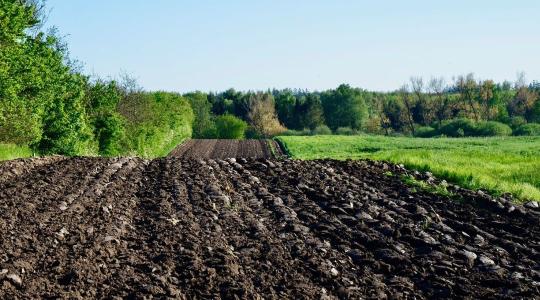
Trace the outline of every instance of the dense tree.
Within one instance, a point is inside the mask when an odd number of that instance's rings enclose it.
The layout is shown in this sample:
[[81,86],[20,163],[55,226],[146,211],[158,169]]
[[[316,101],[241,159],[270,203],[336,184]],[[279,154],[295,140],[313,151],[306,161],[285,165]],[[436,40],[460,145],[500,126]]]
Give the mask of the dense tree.
[[217,117],[215,121],[217,133],[217,138],[224,139],[244,139],[245,133],[247,126],[246,122],[232,115],[226,114]]
[[275,110],[275,105],[273,96],[268,93],[258,93],[250,96],[249,101],[248,119],[251,126],[258,137],[271,137],[287,130],[280,123]]
[[215,125],[212,119],[212,114],[211,112],[212,106],[208,99],[207,95],[203,93],[199,92],[194,92],[183,95],[189,102],[193,110],[195,118],[193,124],[193,138],[209,138],[215,136]]
[[85,101],[86,105],[86,110],[89,115],[89,119],[93,129],[93,134],[99,145],[99,154],[107,156],[119,155],[122,151],[122,143],[125,136],[125,120],[118,112],[118,105],[122,98],[122,93],[119,87],[115,81],[108,82],[101,80],[97,80],[96,82],[88,84],[87,88]]
[[477,109],[477,101],[478,99],[477,94],[478,92],[477,83],[472,73],[465,76],[458,76],[456,83],[456,88],[459,95],[462,103],[468,106],[472,114],[472,116],[476,121],[480,121],[480,116]]
[[0,17],[0,44],[0,141],[30,144],[42,153],[56,153],[72,155],[93,153],[97,150],[85,110],[84,102],[86,78],[76,73],[66,54],[66,47],[53,35],[40,32],[30,35],[40,22],[39,15],[40,3],[36,1],[23,1],[2,1]]
[[511,116],[522,116],[529,122],[537,119],[538,117],[535,113],[536,108],[537,110],[538,95],[534,92],[530,90],[525,86],[519,87],[516,95],[513,100],[509,103],[508,108],[509,112]]
[[349,85],[342,84],[337,89],[324,92],[321,97],[322,105],[324,112],[324,117],[328,126],[333,130],[337,129],[339,127],[350,127],[354,129],[361,129],[364,123],[367,119],[368,113],[367,106],[360,90],[351,88]]
[[273,93],[275,100],[276,111],[278,115],[279,120],[288,128],[293,129],[301,129],[299,125],[298,119],[297,108],[297,98],[291,90],[287,89],[282,91],[273,91]]
[[324,113],[320,97],[318,94],[307,94],[309,95],[302,96],[297,102],[295,109],[295,114],[298,118],[298,122],[297,129],[308,128],[312,130],[317,127],[325,124]]
[[399,91],[399,97],[402,102],[404,107],[405,107],[406,118],[409,130],[414,136],[415,132],[415,127],[413,106],[414,106],[413,100],[409,91],[408,85],[404,85]]
[[433,109],[433,113],[439,125],[448,117],[449,112],[450,100],[448,94],[445,93],[446,85],[444,78],[440,77],[438,78],[432,78],[429,83],[429,90],[431,94],[434,98],[432,109]]

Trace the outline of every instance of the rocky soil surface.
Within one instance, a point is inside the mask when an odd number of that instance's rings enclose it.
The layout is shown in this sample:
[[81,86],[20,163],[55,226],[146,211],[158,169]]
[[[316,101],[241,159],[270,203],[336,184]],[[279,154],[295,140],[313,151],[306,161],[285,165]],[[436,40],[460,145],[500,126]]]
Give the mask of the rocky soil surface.
[[[0,298],[207,298],[342,299],[373,298],[381,299],[424,298],[537,298],[540,293],[540,211],[534,202],[521,207],[504,200],[450,186],[453,197],[429,193],[404,184],[400,176],[410,173],[398,166],[372,161],[306,161],[255,159],[189,159],[172,157],[150,161],[133,158],[54,158],[19,160],[0,164]],[[415,174],[417,178],[432,180],[429,174]]]

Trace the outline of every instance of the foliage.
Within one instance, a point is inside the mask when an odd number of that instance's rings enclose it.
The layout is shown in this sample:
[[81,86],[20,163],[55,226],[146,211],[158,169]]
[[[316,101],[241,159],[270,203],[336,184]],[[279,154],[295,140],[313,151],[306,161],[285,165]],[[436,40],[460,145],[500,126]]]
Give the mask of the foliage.
[[66,48],[55,35],[39,32],[33,35],[29,34],[40,21],[39,14],[40,4],[36,1],[2,1],[0,17],[0,44],[0,142],[11,142],[21,145],[29,145],[45,154],[55,153],[70,155],[94,154],[97,150],[84,106],[84,90],[86,78],[76,73],[68,60]]
[[524,124],[520,126],[514,131],[514,135],[519,136],[540,136],[540,124],[536,123],[530,123],[528,124]]
[[328,91],[322,94],[321,98],[326,122],[329,128],[336,129],[339,127],[350,127],[356,129],[361,129],[368,115],[366,103],[359,90],[351,88],[349,85],[342,84],[334,91]]
[[214,121],[212,119],[212,115],[211,111],[212,107],[211,103],[209,102],[206,94],[199,92],[185,94],[184,96],[189,102],[193,111],[195,117],[193,124],[193,138],[214,138],[216,133]]
[[512,192],[520,199],[533,199],[540,200],[540,162],[538,158],[540,154],[540,137],[505,137],[452,139],[452,138],[425,139],[402,137],[365,136],[342,136],[278,137],[292,156],[298,159],[321,159],[325,158],[342,159],[359,159],[366,158],[391,161],[395,163],[403,164],[408,168],[423,171],[429,171],[441,178],[469,188],[486,190],[496,193]]
[[248,118],[250,125],[257,136],[265,138],[280,134],[286,130],[279,122],[275,110],[274,100],[272,94],[258,93],[257,94],[251,95],[249,99],[249,105]]
[[505,124],[499,122],[493,121],[483,121],[476,124],[475,132],[474,136],[481,136],[485,137],[496,136],[507,136],[512,135],[512,131],[511,127]]
[[526,124],[527,122],[525,118],[521,116],[515,116],[510,119],[509,124],[514,130],[522,125]]
[[9,160],[19,158],[24,158],[32,156],[32,152],[30,148],[26,146],[18,146],[14,144],[0,144],[0,161],[7,160]]
[[349,127],[340,127],[336,129],[335,132],[336,135],[354,135],[358,133],[357,131]]
[[418,188],[422,191],[428,191],[426,192],[437,194],[441,196],[457,199],[458,197],[457,195],[447,190],[447,184],[430,184],[422,180],[418,180],[409,174],[408,176],[401,176],[401,180],[406,184],[410,186],[414,189]]
[[432,127],[428,126],[423,126],[416,128],[415,135],[416,137],[425,138],[429,138],[433,137],[437,135],[437,131]]
[[[496,83],[492,80],[478,80],[471,74],[456,77],[454,84],[447,84],[443,78],[433,78],[426,82],[420,77],[411,78],[410,83],[393,92],[371,92],[341,84],[338,88],[319,92],[294,89],[272,90],[274,106],[278,121],[289,129],[298,131],[307,128],[312,130],[321,125],[327,125],[334,131],[341,127],[349,127],[354,130],[376,134],[427,136],[440,134],[455,137],[483,135],[488,133],[474,131],[480,122],[489,121],[501,122],[516,128],[524,122],[540,122],[539,83],[526,86],[520,83],[513,86],[510,82]],[[243,92],[230,89],[224,92],[208,94],[208,99],[212,106],[211,112],[218,115],[229,113],[247,121],[252,98],[265,93]],[[248,136],[265,136],[253,126],[248,131]],[[507,130],[498,125],[491,124],[484,125],[492,129],[499,128],[501,133],[506,134]],[[436,130],[416,134],[416,129],[425,130],[421,127],[431,127]]]
[[247,128],[247,123],[244,121],[232,115],[226,114],[217,117],[215,121],[217,134],[217,138],[224,139],[243,139],[245,135],[245,132]]
[[330,135],[332,134],[332,130],[327,126],[325,125],[321,125],[312,130],[312,135]]
[[86,110],[89,115],[89,120],[93,130],[93,134],[98,143],[99,150],[99,154],[105,156],[114,156],[122,153],[122,144],[125,137],[125,120],[117,111],[118,105],[122,98],[121,92],[115,81],[107,82],[99,80],[94,83],[88,85],[86,95]]
[[307,129],[299,130],[297,130],[289,129],[280,134],[280,136],[306,136],[311,135],[311,130]]
[[462,118],[458,118],[460,119],[447,120],[442,123],[441,127],[437,130],[439,134],[451,137],[455,137],[474,136],[476,132],[476,126],[473,120]]
[[178,94],[165,92],[137,92],[129,94],[123,98],[119,104],[119,112],[126,120],[126,139],[124,150],[125,154],[133,154],[149,158],[166,156],[171,150],[187,138],[191,137],[192,131],[191,125],[194,119],[193,112],[187,100]]

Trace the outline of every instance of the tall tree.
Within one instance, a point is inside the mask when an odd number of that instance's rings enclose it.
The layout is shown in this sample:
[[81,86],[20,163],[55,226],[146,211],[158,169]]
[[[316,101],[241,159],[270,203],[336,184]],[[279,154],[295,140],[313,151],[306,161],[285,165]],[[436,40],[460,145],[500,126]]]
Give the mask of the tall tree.
[[249,96],[249,102],[248,119],[251,126],[256,132],[258,136],[265,137],[270,137],[278,134],[286,130],[279,122],[275,109],[274,99],[272,95],[268,93],[259,93],[261,92]]
[[321,101],[319,95],[312,93],[301,97],[301,98],[297,103],[295,111],[295,116],[299,121],[298,125],[296,129],[301,129],[308,128],[312,130],[319,126],[324,125],[324,114]]
[[297,104],[297,99],[290,89],[280,91],[274,91],[275,103],[276,109],[278,116],[279,120],[288,128],[294,129],[298,129],[298,121],[297,116],[295,111]]
[[337,89],[324,92],[321,97],[325,120],[329,127],[334,130],[340,127],[350,127],[354,129],[361,129],[368,116],[367,106],[360,90],[351,88],[349,85],[341,84]]
[[415,132],[413,113],[413,101],[409,91],[409,87],[405,84],[398,92],[400,98],[404,105],[405,109],[406,117],[408,125],[410,131],[414,136]]
[[469,107],[472,113],[475,120],[478,121],[480,120],[480,116],[478,112],[476,107],[477,93],[477,84],[473,74],[471,73],[465,76],[459,76],[456,81],[456,87],[460,96],[462,103],[466,103]]
[[183,95],[190,104],[194,114],[193,130],[193,134],[192,134],[194,138],[206,138],[214,136],[214,123],[212,119],[211,109],[212,107],[211,103],[209,102],[206,94],[201,92],[194,92]]
[[447,118],[447,112],[449,104],[449,97],[445,94],[445,90],[446,84],[444,78],[440,77],[436,79],[435,77],[430,80],[429,85],[429,91],[435,96],[434,107],[433,105],[434,114],[437,120],[439,127],[443,120]]
[[0,141],[29,144],[44,153],[77,154],[86,154],[96,151],[84,104],[84,94],[87,79],[76,72],[68,59],[66,48],[55,35],[39,32],[40,14],[41,2],[28,0],[0,1]]

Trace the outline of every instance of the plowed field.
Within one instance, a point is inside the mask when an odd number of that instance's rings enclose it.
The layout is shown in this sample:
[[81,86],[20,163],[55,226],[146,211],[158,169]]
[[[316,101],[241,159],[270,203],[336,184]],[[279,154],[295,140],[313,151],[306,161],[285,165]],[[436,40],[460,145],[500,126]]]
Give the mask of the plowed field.
[[193,140],[188,140],[173,150],[170,156],[180,158],[194,158],[199,159],[210,158],[214,159],[235,158],[275,158],[283,155],[279,146],[274,140],[227,140],[223,139],[219,140],[213,139],[195,139]]
[[19,160],[0,164],[0,298],[72,298],[153,297],[192,298],[328,298],[386,298],[481,297],[536,298],[540,292],[540,211],[450,186],[450,190],[462,198],[458,201],[412,189],[401,182],[398,175],[407,173],[401,167],[366,161],[307,161],[251,159],[205,160],[170,158],[148,161],[137,159],[68,158],[55,157],[44,159]]

